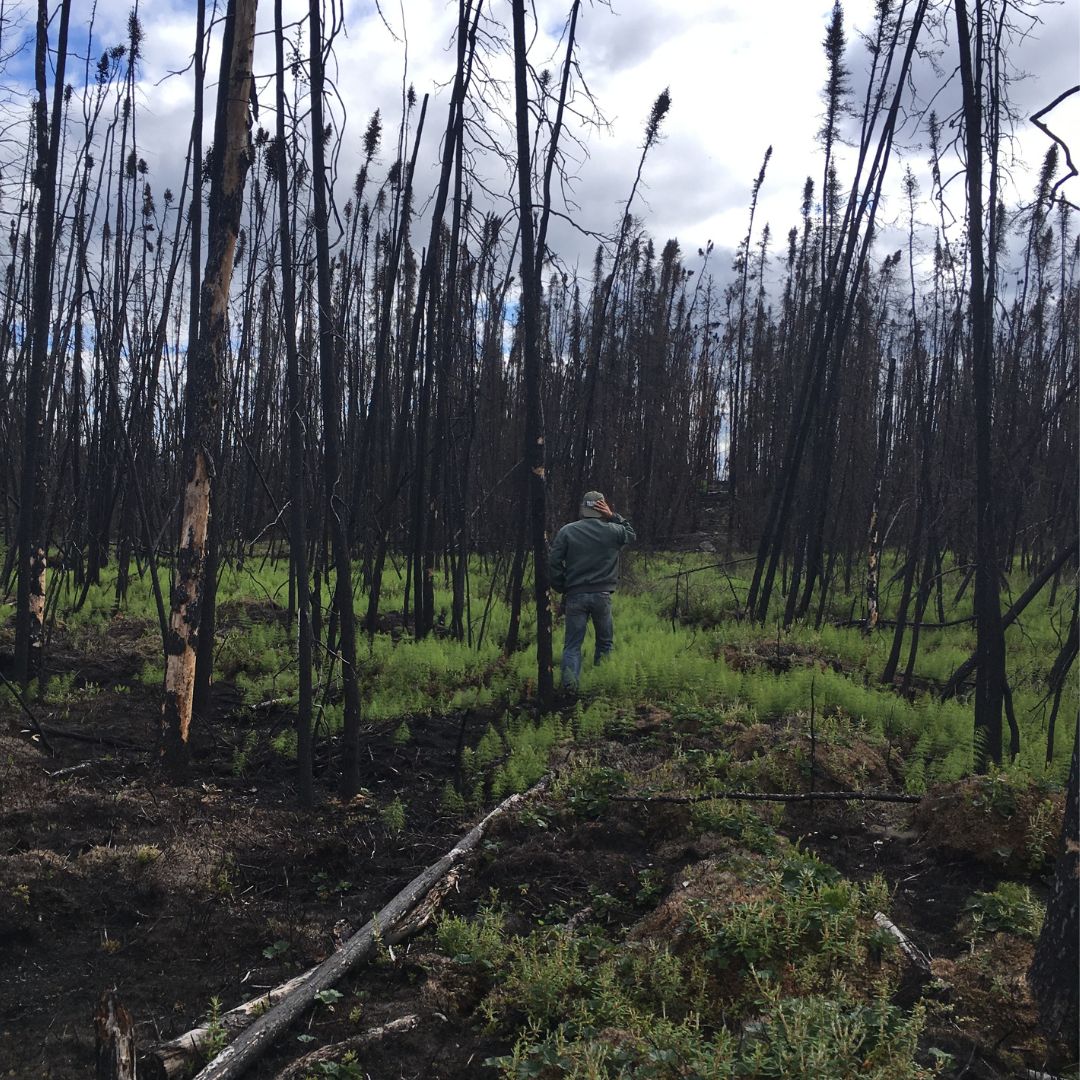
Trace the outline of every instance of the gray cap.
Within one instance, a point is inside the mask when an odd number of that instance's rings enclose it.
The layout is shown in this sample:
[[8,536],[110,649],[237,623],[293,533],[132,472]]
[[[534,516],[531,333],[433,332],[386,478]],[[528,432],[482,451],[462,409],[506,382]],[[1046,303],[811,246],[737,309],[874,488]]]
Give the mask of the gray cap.
[[588,491],[583,495],[580,511],[581,518],[593,518],[602,519],[604,515],[594,508],[595,503],[606,500],[604,494],[598,491]]

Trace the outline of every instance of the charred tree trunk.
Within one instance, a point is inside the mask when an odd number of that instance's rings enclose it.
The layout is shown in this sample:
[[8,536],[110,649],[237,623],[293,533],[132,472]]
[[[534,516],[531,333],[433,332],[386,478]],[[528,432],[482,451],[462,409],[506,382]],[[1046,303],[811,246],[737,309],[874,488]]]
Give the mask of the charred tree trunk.
[[[1005,642],[1000,609],[999,576],[995,530],[995,486],[992,462],[993,385],[993,318],[994,288],[993,273],[987,274],[984,251],[983,188],[983,127],[984,123],[982,21],[982,6],[976,7],[976,26],[969,27],[966,0],[954,3],[962,89],[966,158],[968,245],[970,264],[971,367],[974,405],[976,489],[976,554],[974,610],[977,632],[977,668],[975,699],[975,735],[976,767],[984,772],[989,762],[1002,763],[1002,713],[1006,682]],[[991,184],[995,166],[991,164]]]
[[23,468],[17,534],[18,560],[15,657],[17,674],[24,688],[40,669],[44,627],[47,544],[45,533],[46,480],[43,461],[47,450],[44,403],[46,366],[50,322],[56,180],[70,8],[70,0],[63,0],[60,12],[51,124],[48,113],[46,79],[49,15],[46,0],[39,0],[35,60],[36,93],[35,114],[36,162],[34,181],[38,190],[33,273],[31,343],[26,384]]
[[[1074,538],[1070,543],[1064,546],[1054,559],[1029,585],[1003,616],[1001,622],[1004,631],[1017,619],[1051,579],[1055,577],[1066,564],[1077,556],[1079,542]],[[978,666],[980,659],[977,649],[967,660],[956,669],[942,689],[941,696],[943,700],[954,696],[959,690],[962,684]]]
[[335,568],[335,607],[339,622],[341,664],[344,692],[343,752],[340,791],[343,799],[351,799],[359,789],[360,696],[356,668],[356,624],[353,606],[352,573],[347,521],[348,505],[338,494],[343,464],[341,454],[341,390],[333,307],[329,242],[325,150],[327,134],[323,108],[324,76],[321,0],[309,0],[312,146],[312,177],[318,309],[320,380],[322,400],[326,512],[330,527]]
[[868,534],[867,579],[866,587],[867,605],[865,632],[870,633],[876,629],[879,619],[879,585],[881,552],[880,545],[880,513],[882,490],[892,432],[892,417],[896,362],[895,355],[890,351],[880,426],[874,477],[874,485]]
[[1068,674],[1080,650],[1080,633],[1078,633],[1078,612],[1074,596],[1073,613],[1067,637],[1053,665],[1048,678],[1049,689],[1052,696],[1052,705],[1047,727],[1046,763],[1048,767],[1053,762],[1057,717],[1060,707],[1062,695],[1066,686]]
[[202,284],[198,340],[189,348],[183,462],[183,503],[167,652],[162,721],[162,758],[172,777],[181,778],[186,771],[195,664],[203,596],[209,512],[213,465],[209,449],[213,443],[227,340],[227,303],[243,200],[244,184],[251,157],[249,110],[252,82],[252,58],[257,0],[230,0],[225,24],[215,130],[206,268]]
[[290,172],[285,129],[285,72],[282,0],[275,0],[276,98],[276,158],[282,298],[281,330],[286,348],[289,458],[290,524],[290,550],[298,628],[297,783],[300,805],[309,806],[314,802],[313,779],[312,713],[313,707],[312,664],[313,643],[309,571],[307,557],[307,523],[305,477],[304,409],[296,335],[296,305],[289,189]]
[[524,459],[527,470],[527,513],[533,550],[535,598],[537,609],[537,682],[538,696],[542,707],[549,705],[554,695],[552,652],[552,616],[547,558],[546,505],[546,459],[542,405],[542,380],[540,346],[540,282],[536,259],[534,234],[524,0],[512,0],[514,54],[519,218],[520,223],[522,296],[520,317],[525,377],[525,438]]
[[[423,99],[402,196],[399,223],[395,233],[389,266],[385,267],[382,306],[377,339],[371,405],[367,417],[363,443],[365,458],[374,454],[376,428],[388,422],[390,393],[383,388],[390,377],[385,370],[389,364],[389,343],[394,311],[393,292],[397,281],[402,250],[408,230],[412,204],[412,182],[429,99],[426,94]],[[381,595],[382,576],[390,540],[391,526],[386,519],[397,496],[400,456],[395,437],[384,498],[373,515],[377,534],[369,584],[369,600],[364,623],[368,634],[371,638],[376,633]],[[412,368],[406,374],[406,384],[401,397],[401,409],[398,420],[402,448],[411,392]],[[361,475],[376,477],[373,461],[365,460],[360,463]]]
[[[201,283],[203,167],[203,106],[205,43],[205,0],[198,0],[196,10],[196,39],[194,57],[194,97],[190,149],[192,192],[189,211],[189,301],[188,324],[189,342],[197,340],[199,325],[200,291]],[[208,709],[213,662],[214,609],[216,605],[216,576],[215,527],[211,519],[205,585],[196,656],[192,712],[200,717]]]
[[136,1049],[135,1026],[129,1012],[122,1004],[114,991],[106,991],[101,998],[94,1017],[96,1080],[136,1080]]
[[[824,232],[822,257],[825,268],[821,284],[822,299],[816,311],[796,406],[792,414],[784,443],[783,457],[768,508],[746,607],[759,622],[766,620],[775,574],[785,545],[807,441],[821,408],[830,404],[822,401],[832,366],[841,360],[864,273],[870,243],[875,233],[876,214],[890,157],[905,84],[928,7],[927,0],[919,0],[914,10],[892,89],[891,103],[886,110],[887,76],[900,49],[901,24],[897,22],[888,50],[890,62],[884,66],[874,104],[864,115],[855,182],[834,241],[828,242],[834,223]],[[831,60],[838,59],[836,51],[829,52],[829,38],[826,45]],[[823,205],[830,203],[827,190],[823,195]]]

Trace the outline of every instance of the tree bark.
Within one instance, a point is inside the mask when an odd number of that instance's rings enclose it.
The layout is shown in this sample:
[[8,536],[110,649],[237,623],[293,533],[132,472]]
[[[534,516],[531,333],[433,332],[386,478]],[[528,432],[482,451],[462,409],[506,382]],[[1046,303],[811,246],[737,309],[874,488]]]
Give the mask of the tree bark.
[[33,272],[31,342],[26,388],[23,467],[17,533],[18,562],[15,654],[16,672],[24,688],[40,670],[44,628],[47,545],[44,510],[46,501],[44,459],[46,453],[45,374],[51,313],[51,293],[56,182],[68,32],[71,2],[64,0],[60,10],[51,125],[48,112],[46,78],[49,14],[46,0],[38,1],[35,59],[36,99],[35,110],[36,166],[33,180],[38,189]]
[[289,199],[290,175],[285,126],[286,104],[282,0],[275,0],[276,130],[279,236],[281,268],[282,308],[281,333],[285,342],[287,366],[290,516],[290,546],[297,615],[298,655],[297,770],[298,799],[301,805],[308,806],[314,802],[312,726],[313,700],[312,671],[313,653],[310,584],[307,555],[307,518],[305,476],[305,422],[296,334],[297,319],[293,255],[292,218]]
[[[1002,716],[1006,679],[1005,641],[1000,608],[999,575],[995,529],[995,485],[992,462],[994,280],[985,267],[982,176],[984,104],[982,90],[982,6],[977,6],[974,36],[967,17],[967,0],[956,0],[954,5],[959,53],[966,151],[968,249],[971,275],[969,303],[971,327],[971,363],[975,426],[976,513],[976,555],[974,607],[977,631],[977,668],[975,699],[975,757],[977,770],[984,772],[989,762],[1002,763]],[[994,182],[994,165],[991,161],[991,186]],[[975,45],[975,65],[971,53]]]
[[542,380],[540,346],[540,283],[535,250],[532,187],[524,0],[512,0],[516,113],[518,204],[520,228],[522,289],[519,332],[522,338],[525,374],[525,440],[524,457],[527,469],[527,512],[533,549],[535,597],[537,612],[537,690],[541,707],[549,706],[554,694],[552,638],[552,616],[547,558],[546,505],[546,455],[542,406]]
[[196,655],[204,587],[207,538],[213,465],[211,455],[227,340],[227,304],[242,207],[245,180],[251,157],[249,104],[252,86],[252,58],[257,0],[230,0],[225,23],[215,131],[206,268],[202,285],[198,340],[189,348],[183,462],[183,507],[168,641],[162,717],[162,759],[167,771],[177,780],[186,773]]
[[326,135],[323,106],[324,76],[321,0],[309,0],[313,198],[319,334],[320,383],[322,400],[326,512],[330,527],[335,569],[335,608],[339,619],[341,666],[344,691],[341,774],[338,787],[343,800],[351,799],[359,789],[359,750],[361,707],[356,665],[356,635],[353,602],[351,555],[347,522],[348,506],[338,493],[343,466],[341,451],[341,389],[334,321],[328,228],[327,181],[325,158]]
[[95,1056],[97,1080],[136,1080],[135,1028],[130,1014],[121,1003],[115,991],[106,991],[101,998],[95,1014]]

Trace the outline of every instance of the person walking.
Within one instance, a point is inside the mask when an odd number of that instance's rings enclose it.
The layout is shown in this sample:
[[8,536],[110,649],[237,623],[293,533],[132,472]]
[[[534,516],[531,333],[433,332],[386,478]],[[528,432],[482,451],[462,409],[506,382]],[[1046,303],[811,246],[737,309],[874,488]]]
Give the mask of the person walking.
[[629,521],[614,512],[600,491],[588,491],[582,499],[579,519],[560,528],[549,551],[549,570],[552,587],[565,595],[565,618],[564,643],[561,665],[561,679],[564,689],[576,689],[580,678],[582,646],[589,618],[593,623],[595,638],[594,663],[598,663],[613,648],[613,629],[611,597],[618,584],[620,550],[637,536]]

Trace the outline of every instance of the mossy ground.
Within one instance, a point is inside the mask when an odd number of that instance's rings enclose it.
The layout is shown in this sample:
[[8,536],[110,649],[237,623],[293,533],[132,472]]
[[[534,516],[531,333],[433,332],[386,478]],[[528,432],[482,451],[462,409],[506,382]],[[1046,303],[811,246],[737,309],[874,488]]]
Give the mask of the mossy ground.
[[[1061,817],[1061,787],[1077,699],[1074,680],[1061,707],[1053,764],[1046,768],[1046,684],[1070,596],[1042,597],[1008,636],[1022,754],[1007,770],[972,778],[971,704],[939,701],[931,691],[973,647],[970,624],[926,632],[909,695],[878,681],[892,635],[832,625],[849,617],[850,598],[841,598],[821,627],[761,628],[732,617],[747,583],[729,570],[694,570],[703,556],[635,556],[615,605],[617,651],[583,678],[581,697],[537,716],[533,651],[501,657],[507,610],[480,560],[473,566],[471,645],[439,632],[416,644],[401,619],[401,584],[391,577],[380,632],[362,648],[366,759],[363,796],[343,807],[332,798],[341,694],[329,668],[319,678],[317,778],[323,802],[311,816],[292,810],[294,676],[285,573],[272,563],[225,570],[221,583],[214,706],[194,727],[195,781],[184,789],[163,786],[152,769],[160,680],[158,621],[145,582],[117,614],[108,580],[75,612],[61,587],[50,649],[52,678],[31,706],[52,724],[136,747],[54,740],[62,756],[47,760],[17,735],[0,735],[0,960],[14,975],[0,992],[0,1071],[16,1076],[84,1076],[93,1055],[88,1017],[100,990],[117,985],[147,1042],[188,1028],[218,997],[226,1008],[317,960],[464,831],[479,810],[554,768],[554,786],[490,837],[434,929],[349,979],[260,1068],[266,1077],[305,1049],[411,1012],[424,1018],[417,1030],[388,1038],[330,1075],[436,1077],[847,1077],[996,1076],[1066,1066],[1036,1034],[1023,980]],[[732,791],[801,792],[815,788],[924,793],[921,804],[759,804],[722,798]],[[872,917],[881,910],[933,955],[933,980],[919,979]],[[54,780],[45,773],[88,758],[88,772]],[[709,798],[693,803],[650,802],[655,796]],[[5,729],[19,711],[3,699]],[[966,597],[946,612],[964,618]]]

